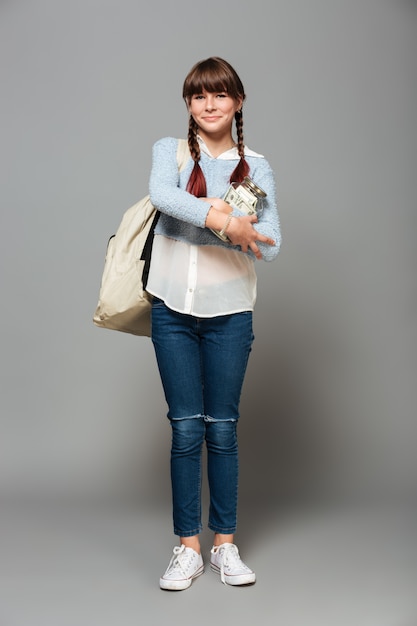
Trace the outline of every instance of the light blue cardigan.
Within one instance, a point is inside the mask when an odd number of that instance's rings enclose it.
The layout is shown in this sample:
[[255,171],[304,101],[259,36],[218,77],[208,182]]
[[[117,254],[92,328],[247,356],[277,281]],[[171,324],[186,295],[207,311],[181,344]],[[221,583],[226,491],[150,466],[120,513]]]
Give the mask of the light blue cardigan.
[[[223,242],[204,226],[209,207],[208,203],[192,195],[185,191],[194,163],[191,157],[183,170],[179,174],[176,158],[178,139],[167,137],[156,142],[153,147],[152,167],[149,185],[149,191],[152,204],[161,212],[155,233],[196,245],[217,245],[231,247],[240,251],[240,247]],[[245,156],[250,168],[250,178],[268,194],[263,201],[263,211],[255,227],[258,232],[271,237],[276,245],[272,246],[257,242],[264,261],[271,261],[277,256],[281,242],[280,224],[276,204],[276,196],[274,176],[271,168],[265,158],[260,156]],[[213,158],[201,151],[200,165],[207,183],[207,197],[223,197],[229,185],[230,176],[238,163],[238,159],[229,160]],[[242,215],[238,210],[234,210],[233,215]],[[250,250],[247,254],[255,258]]]

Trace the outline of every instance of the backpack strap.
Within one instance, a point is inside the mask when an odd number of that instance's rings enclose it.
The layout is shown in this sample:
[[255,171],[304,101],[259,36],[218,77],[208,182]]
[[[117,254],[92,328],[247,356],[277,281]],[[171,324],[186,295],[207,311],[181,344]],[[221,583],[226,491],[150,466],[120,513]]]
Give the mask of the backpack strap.
[[183,170],[190,156],[190,153],[187,139],[178,139],[177,156],[177,161],[179,173]]
[[[147,282],[149,273],[151,256],[154,236],[154,230],[157,224],[160,215],[160,211],[156,211],[153,221],[141,254],[141,259],[146,261],[145,262],[142,276],[143,288],[146,289]],[[179,173],[183,170],[190,156],[188,141],[184,139],[178,139],[177,155],[176,155]]]

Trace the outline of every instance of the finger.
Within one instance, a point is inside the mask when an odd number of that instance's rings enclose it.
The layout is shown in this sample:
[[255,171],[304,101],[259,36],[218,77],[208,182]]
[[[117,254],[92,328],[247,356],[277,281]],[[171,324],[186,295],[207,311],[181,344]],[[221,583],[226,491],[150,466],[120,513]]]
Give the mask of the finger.
[[250,247],[251,247],[251,249],[257,259],[261,259],[262,257],[262,255],[257,245],[253,242]]
[[275,241],[271,238],[261,234],[256,231],[255,231],[257,235],[256,240],[267,244],[268,245],[275,245]]

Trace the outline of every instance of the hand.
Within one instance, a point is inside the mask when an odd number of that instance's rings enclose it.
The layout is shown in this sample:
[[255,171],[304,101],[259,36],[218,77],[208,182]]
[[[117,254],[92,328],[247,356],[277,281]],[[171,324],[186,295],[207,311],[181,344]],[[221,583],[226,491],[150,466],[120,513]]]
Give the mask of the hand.
[[[256,214],[250,216],[232,217],[226,230],[226,234],[233,245],[239,245],[244,253],[250,249],[257,259],[261,259],[262,255],[256,242],[258,241],[270,245],[275,245],[274,240],[256,231],[253,225],[258,221]],[[221,231],[225,224],[225,214],[231,214],[231,206],[217,198],[211,198],[206,200],[212,205],[207,215],[205,226],[208,228]],[[216,205],[220,207],[218,210],[213,203],[214,200]]]
[[252,226],[258,221],[257,216],[254,214],[250,216],[234,217],[233,216],[226,231],[226,234],[233,245],[240,245],[243,252],[247,252],[249,247],[257,259],[261,259],[262,255],[256,242],[258,241],[270,245],[274,245],[275,243],[273,239],[261,234]]

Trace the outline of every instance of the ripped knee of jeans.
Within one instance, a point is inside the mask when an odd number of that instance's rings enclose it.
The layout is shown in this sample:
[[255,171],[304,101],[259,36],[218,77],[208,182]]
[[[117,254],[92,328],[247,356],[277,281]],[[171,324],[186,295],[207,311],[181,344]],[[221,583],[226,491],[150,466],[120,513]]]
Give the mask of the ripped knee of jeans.
[[172,430],[172,451],[182,453],[190,453],[200,448],[204,440],[205,432],[205,427],[204,416],[197,414],[198,415],[188,416],[182,418],[170,419]]
[[185,422],[191,420],[198,420],[203,421],[205,420],[205,416],[199,413],[198,414],[188,415],[183,416],[179,417],[170,417],[169,415],[169,419],[171,423],[178,422]]
[[208,450],[215,452],[231,453],[236,451],[237,447],[237,419],[217,419],[209,418],[208,420],[206,415],[205,420],[206,428],[205,437]]
[[204,421],[207,423],[219,423],[223,422],[228,423],[232,423],[230,422],[236,423],[238,419],[234,418],[215,418],[211,416],[207,415],[204,415]]

